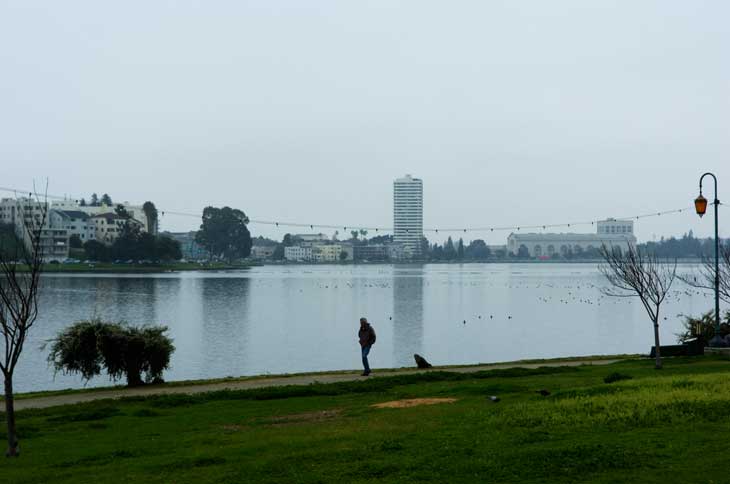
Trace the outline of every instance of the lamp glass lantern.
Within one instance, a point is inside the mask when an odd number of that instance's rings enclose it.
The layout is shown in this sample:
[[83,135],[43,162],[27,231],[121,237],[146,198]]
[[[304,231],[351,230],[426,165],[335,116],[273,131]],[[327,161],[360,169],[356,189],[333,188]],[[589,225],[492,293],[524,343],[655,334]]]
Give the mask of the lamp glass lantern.
[[695,200],[695,204],[696,212],[701,218],[706,212],[708,203],[707,199],[700,194],[698,198]]

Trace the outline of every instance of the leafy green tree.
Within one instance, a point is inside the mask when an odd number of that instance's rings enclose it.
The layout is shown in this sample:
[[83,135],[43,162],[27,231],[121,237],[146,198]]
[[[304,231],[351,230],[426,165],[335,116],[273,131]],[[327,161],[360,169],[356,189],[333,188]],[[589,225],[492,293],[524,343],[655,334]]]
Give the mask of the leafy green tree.
[[267,238],[263,236],[257,236],[259,237],[252,238],[252,240],[253,246],[274,247],[278,245],[278,242],[274,240]]
[[0,223],[0,259],[15,260],[18,254],[21,254],[24,249],[24,245],[16,234],[14,225],[10,224],[4,224]]
[[140,260],[146,258],[142,246],[146,244],[150,246],[149,240],[144,240],[139,225],[128,221],[122,225],[122,232],[114,241],[111,248],[113,258],[125,260],[129,259],[134,260]]
[[442,246],[441,245],[440,247],[438,243],[435,243],[432,248],[431,251],[431,259],[439,261],[444,259],[444,250]]
[[367,235],[368,235],[368,231],[365,229],[361,229],[360,228],[359,233],[363,240],[365,240]]
[[129,219],[132,217],[131,216],[124,206],[122,204],[118,204],[115,208],[115,214],[124,219]]
[[182,254],[180,242],[168,236],[161,235],[155,237],[155,252],[156,258],[164,261],[175,260],[179,260],[182,258]]
[[90,202],[90,206],[94,207],[99,206],[99,201],[98,197],[96,193],[94,193],[91,195]]
[[[432,257],[430,244],[426,237],[422,237],[420,245],[421,249],[421,257],[424,259],[428,259]],[[370,239],[370,243],[375,243],[374,240],[378,237],[374,237]],[[392,243],[392,235],[391,238]]]
[[393,235],[378,235],[370,238],[369,241],[372,244],[389,244],[393,243]]
[[158,211],[155,206],[153,202],[148,201],[143,204],[142,208],[144,213],[147,220],[147,227],[149,227],[149,232],[155,235],[158,233]]
[[89,260],[104,262],[112,261],[111,249],[107,246],[102,243],[95,240],[89,240],[83,246],[86,258]]
[[349,233],[351,233],[351,238],[353,241],[357,241],[359,236],[359,231],[357,230],[353,230]]
[[457,259],[459,260],[463,260],[464,258],[465,249],[464,245],[463,240],[464,239],[460,238],[457,245]]
[[252,244],[251,236],[247,226],[249,220],[243,211],[228,207],[218,208],[210,206],[204,209],[201,226],[196,236],[196,242],[208,250],[213,256],[222,258],[230,262],[236,259],[241,259],[250,256]]
[[79,203],[80,206],[83,207],[87,206],[87,202],[86,201],[84,198],[82,198]]
[[467,259],[478,260],[486,260],[491,256],[491,252],[484,240],[476,239],[472,240],[465,250],[465,256]]
[[110,206],[110,208],[113,204],[111,197],[107,194],[106,193],[102,195],[101,202],[102,205]]
[[454,260],[456,257],[456,250],[452,238],[449,236],[445,244],[443,249],[444,255],[444,260]]
[[69,243],[70,247],[74,249],[78,249],[83,248],[83,243],[81,239],[78,234],[72,234],[69,239]]
[[348,256],[348,252],[343,250],[343,251],[340,252],[339,257],[340,261],[344,261],[347,260]]
[[517,257],[523,259],[529,258],[529,252],[528,248],[524,245],[520,245],[518,249]]

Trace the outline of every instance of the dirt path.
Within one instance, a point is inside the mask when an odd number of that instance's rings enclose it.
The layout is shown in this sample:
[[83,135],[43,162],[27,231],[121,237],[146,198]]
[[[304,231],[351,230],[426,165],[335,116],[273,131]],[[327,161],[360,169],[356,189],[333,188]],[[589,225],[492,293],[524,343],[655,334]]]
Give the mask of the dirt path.
[[[192,394],[226,390],[242,390],[292,385],[308,385],[314,383],[331,383],[360,380],[364,378],[357,372],[339,372],[337,373],[323,373],[246,379],[223,382],[170,386],[142,387],[138,388],[105,390],[52,396],[21,399],[15,401],[15,409],[19,410],[35,408],[46,408],[56,406],[81,403],[104,399],[115,399],[127,397],[173,394]],[[435,368],[430,370],[407,369],[382,371],[379,375],[377,370],[368,378],[373,378],[422,373],[433,370],[466,373],[497,369],[518,368],[529,368],[565,366],[596,365],[604,365],[620,361],[619,359],[599,359],[591,360],[562,361],[520,364],[514,363],[458,367]],[[0,413],[4,412],[4,406],[0,406]]]

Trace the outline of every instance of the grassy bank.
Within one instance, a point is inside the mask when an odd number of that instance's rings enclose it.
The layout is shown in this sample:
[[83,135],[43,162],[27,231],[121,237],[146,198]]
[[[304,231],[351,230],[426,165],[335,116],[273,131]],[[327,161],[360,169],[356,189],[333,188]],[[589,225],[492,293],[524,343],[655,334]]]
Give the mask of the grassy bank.
[[[185,263],[176,262],[172,263],[150,264],[127,264],[97,263],[93,264],[85,263],[63,264],[44,264],[44,272],[49,273],[151,273],[187,271],[200,271],[233,270],[249,268],[256,265],[252,263],[238,264],[229,264],[216,262],[203,264],[191,262]],[[22,272],[27,269],[20,267],[18,271]]]
[[[725,443],[730,424],[730,361],[705,357],[667,360],[663,371],[654,371],[650,360],[633,360],[605,366],[496,370],[465,374],[443,372],[378,378],[355,382],[189,395],[180,395],[109,401],[19,413],[22,457],[0,463],[1,481],[16,483],[168,482],[187,483],[256,482],[283,483],[348,482],[663,482],[727,482]],[[453,403],[407,408],[377,409],[372,404],[413,397],[446,397],[458,399]],[[633,378],[604,384],[604,377],[617,372]],[[498,395],[502,401],[493,404],[486,396]],[[545,397],[535,392],[546,388],[552,393]]]
[[[315,377],[325,375],[359,374],[361,370],[330,370],[323,372],[318,372],[282,374],[264,374],[260,375],[216,378],[189,380],[169,381],[164,383],[145,385],[145,389],[161,389],[176,387],[189,387],[202,386],[221,383],[254,382],[258,380],[274,378],[281,379],[309,376]],[[447,370],[459,368],[473,368],[495,366],[517,366],[525,364],[540,365],[538,364],[553,365],[569,362],[627,359],[641,358],[641,355],[619,354],[621,355],[599,355],[542,359],[529,359],[498,363],[463,365],[448,365],[433,367],[437,370],[440,369]],[[86,388],[38,391],[15,394],[15,399],[19,400],[66,395],[72,395],[113,391],[123,391],[128,388],[125,384],[121,383],[117,385]],[[405,370],[414,370],[414,368],[378,368],[376,370],[379,376],[387,375]],[[4,402],[4,396],[0,394],[0,402]]]

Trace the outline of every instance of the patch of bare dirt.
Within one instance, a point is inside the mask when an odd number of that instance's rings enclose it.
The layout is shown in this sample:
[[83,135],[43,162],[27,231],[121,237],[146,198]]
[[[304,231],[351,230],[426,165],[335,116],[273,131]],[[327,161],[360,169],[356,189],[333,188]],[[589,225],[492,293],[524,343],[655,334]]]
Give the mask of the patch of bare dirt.
[[406,399],[381,403],[371,405],[376,408],[407,408],[425,405],[431,405],[456,402],[459,399],[453,398],[415,398],[413,399]]
[[342,411],[341,409],[331,409],[329,410],[324,410],[320,411],[286,415],[272,417],[266,420],[265,423],[273,425],[279,425],[306,422],[314,422],[332,419],[340,415]]

